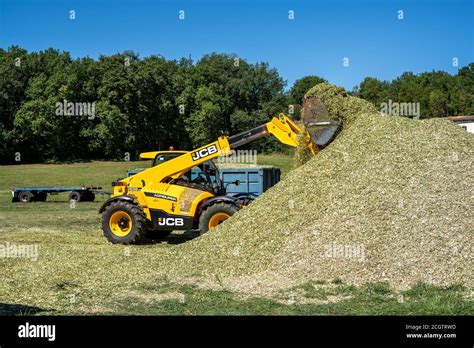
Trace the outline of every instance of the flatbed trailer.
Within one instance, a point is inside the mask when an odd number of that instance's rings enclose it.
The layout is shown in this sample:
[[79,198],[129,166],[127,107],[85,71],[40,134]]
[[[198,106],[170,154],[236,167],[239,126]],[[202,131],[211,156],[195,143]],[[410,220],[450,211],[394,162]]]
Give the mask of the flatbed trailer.
[[22,202],[24,203],[36,201],[46,201],[48,194],[53,195],[63,192],[70,192],[69,199],[77,202],[94,201],[95,197],[95,194],[110,194],[101,190],[101,187],[87,186],[82,187],[14,187],[11,192],[12,194],[12,202]]

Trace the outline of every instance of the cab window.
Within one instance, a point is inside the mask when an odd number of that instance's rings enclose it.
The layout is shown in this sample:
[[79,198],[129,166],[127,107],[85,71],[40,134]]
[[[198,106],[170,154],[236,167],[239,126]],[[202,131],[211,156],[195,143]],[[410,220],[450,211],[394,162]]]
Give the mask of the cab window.
[[167,154],[158,154],[154,159],[152,165],[154,166],[158,165],[182,155],[182,153],[171,153]]

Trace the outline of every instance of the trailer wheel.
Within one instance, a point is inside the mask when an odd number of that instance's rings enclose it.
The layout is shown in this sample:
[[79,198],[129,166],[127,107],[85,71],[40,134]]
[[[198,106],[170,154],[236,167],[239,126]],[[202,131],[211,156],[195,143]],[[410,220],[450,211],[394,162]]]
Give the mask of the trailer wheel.
[[88,201],[93,202],[95,199],[95,194],[93,192],[89,192],[89,194]]
[[38,192],[34,195],[34,199],[35,201],[39,201],[43,202],[47,200],[47,194],[48,193],[40,191],[42,192]]
[[199,230],[201,234],[202,234],[217,226],[224,221],[230,217],[236,212],[238,211],[238,208],[234,205],[226,203],[217,203],[210,206],[204,210],[200,217],[199,222]]
[[95,200],[95,194],[91,191],[86,191],[81,194],[82,198],[82,201],[86,201],[91,202]]
[[24,203],[31,202],[33,199],[34,195],[29,191],[22,191],[18,194],[18,199],[21,200],[19,201]]
[[74,200],[72,201],[80,202],[84,198],[82,194],[78,191],[72,191],[69,195],[69,201]]
[[138,205],[122,201],[115,201],[108,205],[102,215],[101,220],[102,229],[106,238],[111,242],[115,244],[137,244],[145,237],[146,231],[146,216],[142,209]]

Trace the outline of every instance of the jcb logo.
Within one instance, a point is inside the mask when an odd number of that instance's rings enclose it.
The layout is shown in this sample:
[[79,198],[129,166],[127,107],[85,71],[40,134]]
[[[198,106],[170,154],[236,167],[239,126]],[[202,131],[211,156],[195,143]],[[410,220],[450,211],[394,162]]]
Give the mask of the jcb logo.
[[184,222],[183,218],[159,218],[158,221],[158,225],[161,226],[184,226]]
[[206,148],[204,148],[193,153],[192,154],[192,160],[195,161],[213,154],[217,152],[218,150],[216,146],[215,145],[211,145]]

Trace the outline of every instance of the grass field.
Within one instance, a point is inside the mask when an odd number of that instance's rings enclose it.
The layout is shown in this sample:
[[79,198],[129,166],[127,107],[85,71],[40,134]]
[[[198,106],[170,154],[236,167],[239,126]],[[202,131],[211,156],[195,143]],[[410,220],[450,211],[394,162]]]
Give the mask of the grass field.
[[[159,270],[168,255],[188,240],[196,237],[196,233],[174,233],[165,239],[136,246],[111,245],[101,234],[97,210],[106,196],[98,196],[95,202],[83,202],[71,207],[66,193],[48,197],[48,202],[11,203],[10,189],[14,186],[42,186],[97,185],[108,191],[113,180],[124,176],[127,169],[146,167],[147,162],[91,162],[71,164],[27,165],[0,166],[0,245],[37,245],[38,259],[4,257],[0,258],[0,315],[127,314],[152,315],[170,314],[191,315],[230,314],[274,314],[311,315],[326,314],[336,315],[437,314],[457,314],[466,315],[474,313],[472,290],[457,286],[442,288],[419,284],[406,291],[397,291],[382,283],[355,287],[336,281],[329,283],[317,282],[304,284],[286,291],[273,298],[262,298],[228,292],[224,289],[211,290],[193,285],[176,285],[173,279]],[[260,165],[275,165],[281,168],[283,176],[291,169],[292,161],[288,155],[262,155],[257,158]]]

